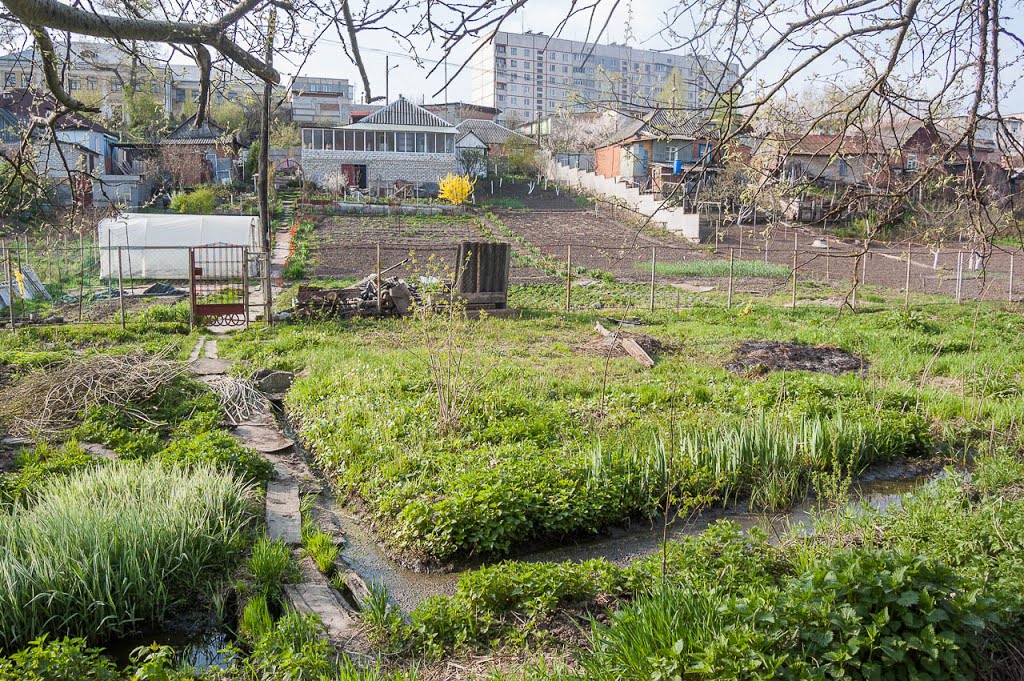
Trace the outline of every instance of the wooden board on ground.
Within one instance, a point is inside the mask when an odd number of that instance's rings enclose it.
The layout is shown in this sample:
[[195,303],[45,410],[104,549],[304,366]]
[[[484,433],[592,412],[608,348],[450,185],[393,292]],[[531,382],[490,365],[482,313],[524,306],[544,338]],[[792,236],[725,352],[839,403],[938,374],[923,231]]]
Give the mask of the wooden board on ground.
[[229,360],[206,357],[202,357],[191,363],[191,369],[194,374],[200,376],[221,375],[226,373],[232,364]]
[[266,499],[266,520],[268,536],[272,539],[279,539],[290,545],[299,545],[301,541],[301,515],[298,483],[293,480],[273,480],[268,484]]
[[243,424],[236,427],[231,434],[238,439],[245,445],[262,453],[270,453],[282,451],[294,445],[294,441],[284,436],[277,428],[251,424]]
[[285,585],[285,593],[292,607],[301,612],[310,612],[318,615],[326,627],[328,636],[334,643],[347,652],[365,652],[367,647],[358,622],[348,610],[339,596],[329,584],[318,582],[309,582],[301,584]]
[[[620,335],[617,339],[627,353],[643,366],[650,368],[654,366],[654,361],[648,354],[635,340]],[[598,321],[594,326],[602,336],[607,337],[613,336],[613,333],[607,329]]]

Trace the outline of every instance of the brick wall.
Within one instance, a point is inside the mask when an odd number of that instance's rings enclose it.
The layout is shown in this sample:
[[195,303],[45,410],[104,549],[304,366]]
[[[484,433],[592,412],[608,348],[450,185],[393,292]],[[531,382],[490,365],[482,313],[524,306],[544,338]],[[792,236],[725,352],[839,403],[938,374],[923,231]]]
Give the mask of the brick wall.
[[301,159],[301,164],[306,177],[318,182],[327,176],[340,173],[342,164],[367,164],[368,184],[370,188],[389,187],[397,180],[413,182],[435,182],[446,174],[459,172],[456,154],[404,153],[315,150],[303,149]]

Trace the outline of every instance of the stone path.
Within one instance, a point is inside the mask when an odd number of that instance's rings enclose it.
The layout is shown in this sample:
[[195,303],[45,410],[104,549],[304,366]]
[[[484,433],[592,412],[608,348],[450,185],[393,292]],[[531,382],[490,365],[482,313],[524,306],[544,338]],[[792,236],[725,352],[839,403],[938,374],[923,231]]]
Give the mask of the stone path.
[[[308,466],[297,454],[293,441],[282,432],[269,407],[263,411],[235,427],[231,434],[247,446],[257,451],[274,465],[275,477],[268,483],[265,508],[267,534],[272,539],[279,539],[299,552],[302,524],[300,496],[302,490],[319,492],[319,485]],[[369,652],[369,645],[360,627],[358,617],[334,588],[315,570],[304,570],[307,582],[286,586],[286,595],[293,608],[318,615],[327,628],[328,636],[333,643],[350,655],[363,655]],[[208,382],[222,380],[232,362],[218,358],[217,341],[200,337],[189,358],[193,372],[202,380]]]

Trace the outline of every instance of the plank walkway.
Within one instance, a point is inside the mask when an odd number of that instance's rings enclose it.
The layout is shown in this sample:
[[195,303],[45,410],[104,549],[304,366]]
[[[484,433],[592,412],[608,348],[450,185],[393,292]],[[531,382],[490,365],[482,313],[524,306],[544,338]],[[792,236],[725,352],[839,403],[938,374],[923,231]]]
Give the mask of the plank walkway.
[[[306,464],[294,456],[294,442],[281,431],[269,409],[238,425],[231,434],[274,465],[275,477],[268,483],[265,508],[267,534],[271,539],[280,540],[292,547],[298,558],[302,523],[300,500],[300,485],[314,479]],[[302,612],[312,612],[322,620],[332,643],[351,657],[357,658],[369,655],[371,649],[354,612],[336,591],[315,568],[307,574],[309,581],[285,586],[285,594],[292,608]],[[189,358],[193,372],[202,380],[213,381],[230,369],[230,361],[218,358],[217,341],[200,337]]]

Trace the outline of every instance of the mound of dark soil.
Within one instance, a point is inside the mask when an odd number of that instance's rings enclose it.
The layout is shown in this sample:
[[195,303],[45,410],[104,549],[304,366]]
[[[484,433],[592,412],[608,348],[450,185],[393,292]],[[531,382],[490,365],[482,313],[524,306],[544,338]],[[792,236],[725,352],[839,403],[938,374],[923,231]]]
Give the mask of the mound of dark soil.
[[807,371],[837,375],[850,372],[866,372],[868,365],[867,360],[832,346],[811,346],[802,344],[776,341],[748,341],[739,345],[732,360],[724,365],[727,370],[740,374],[762,375],[772,371],[784,370],[791,371]]

